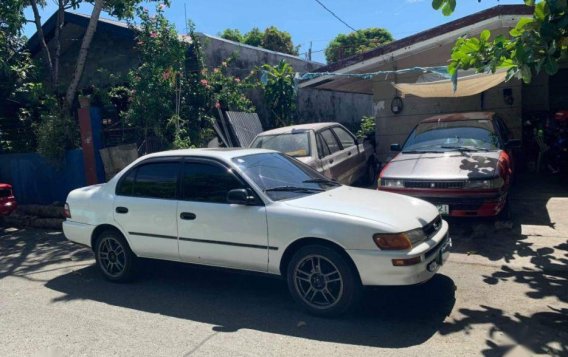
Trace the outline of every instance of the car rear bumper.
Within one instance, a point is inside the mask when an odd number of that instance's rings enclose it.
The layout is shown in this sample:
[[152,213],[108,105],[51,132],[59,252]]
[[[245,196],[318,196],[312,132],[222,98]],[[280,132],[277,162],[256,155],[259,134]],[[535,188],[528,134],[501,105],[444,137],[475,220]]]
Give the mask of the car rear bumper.
[[14,201],[8,201],[6,202],[0,202],[0,215],[10,215],[17,207],[17,203]]
[[415,197],[426,201],[436,205],[447,205],[449,209],[449,216],[458,217],[489,217],[498,215],[506,204],[507,191],[491,192],[475,192],[475,193],[456,191],[446,193],[431,191],[421,192],[418,190],[406,190],[402,189],[394,190],[388,190],[381,187],[381,190]]
[[[367,250],[347,250],[347,252],[353,260],[359,272],[362,284],[366,286],[382,286],[386,285],[393,286],[409,285],[418,284],[427,281],[435,275],[443,264],[447,261],[452,243],[451,239],[448,234],[448,225],[443,221],[443,225],[439,232],[430,240],[420,245],[421,249],[414,249],[407,254],[393,251]],[[392,259],[410,259],[416,257],[420,257],[420,263],[408,266],[394,266]]]
[[62,224],[65,237],[69,240],[73,242],[91,247],[91,239],[95,226],[87,224],[66,220]]

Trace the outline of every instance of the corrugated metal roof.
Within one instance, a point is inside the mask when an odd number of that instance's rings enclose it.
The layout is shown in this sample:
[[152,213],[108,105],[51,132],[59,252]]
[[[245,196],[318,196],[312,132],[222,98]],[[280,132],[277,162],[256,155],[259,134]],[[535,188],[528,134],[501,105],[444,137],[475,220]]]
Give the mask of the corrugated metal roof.
[[253,113],[235,112],[227,111],[225,114],[228,119],[237,138],[241,147],[248,147],[257,134],[261,133],[263,130],[260,120],[257,113]]

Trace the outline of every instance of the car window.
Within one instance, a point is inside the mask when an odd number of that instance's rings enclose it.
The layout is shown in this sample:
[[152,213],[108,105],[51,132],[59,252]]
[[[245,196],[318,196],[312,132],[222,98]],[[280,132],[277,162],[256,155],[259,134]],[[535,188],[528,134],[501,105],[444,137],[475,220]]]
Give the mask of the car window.
[[503,142],[507,142],[510,138],[510,132],[503,120],[499,117],[496,117],[496,122]]
[[205,163],[184,163],[181,176],[182,196],[183,200],[217,203],[227,203],[227,194],[229,190],[246,187],[228,169],[220,165]]
[[355,145],[355,139],[344,129],[340,127],[334,127],[333,130],[337,136],[341,144],[342,148],[347,148]]
[[132,195],[132,189],[133,189],[136,172],[136,168],[135,168],[126,173],[120,180],[117,185],[116,192],[117,195],[128,195],[126,196]]
[[177,179],[179,168],[179,163],[173,162],[168,162],[166,163],[151,163],[140,166],[136,169],[136,174],[132,189],[132,195],[139,197],[170,199],[176,199],[176,193]]
[[330,151],[327,145],[323,140],[321,136],[322,135],[318,133],[316,136],[317,146],[318,146],[319,158],[322,158],[326,156],[330,155]]
[[0,198],[4,198],[12,196],[11,190],[9,189],[0,189]]
[[340,146],[336,138],[329,128],[321,132],[321,135],[329,150],[331,154],[341,150]]
[[250,147],[255,148],[261,148],[274,150],[282,152],[294,157],[303,157],[310,156],[310,146],[309,131],[301,131],[299,132],[288,133],[282,134],[257,136]]

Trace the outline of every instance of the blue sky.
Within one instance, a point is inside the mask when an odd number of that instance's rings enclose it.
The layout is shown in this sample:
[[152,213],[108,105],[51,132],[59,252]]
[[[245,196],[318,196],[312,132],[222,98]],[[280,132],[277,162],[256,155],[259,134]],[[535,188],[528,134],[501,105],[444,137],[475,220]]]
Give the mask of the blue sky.
[[[226,28],[236,28],[245,33],[253,27],[263,28],[273,25],[291,33],[295,45],[301,45],[300,53],[304,53],[308,50],[311,40],[314,53],[313,60],[325,62],[323,50],[338,33],[347,33],[352,31],[326,11],[314,0],[172,0],[172,5],[166,12],[167,18],[174,23],[180,33],[185,32],[184,3],[187,9],[187,17],[195,23],[198,31],[214,35]],[[507,4],[521,4],[522,0],[484,0],[480,2],[473,0],[459,0],[456,11],[451,17],[446,17],[431,8],[431,0],[319,0],[351,26],[357,29],[371,27],[384,27],[392,33],[395,39],[400,39],[418,32],[473,13],[498,5]],[[55,0],[47,0],[48,5],[41,13],[43,22],[56,11]],[[85,3],[76,12],[89,14],[93,7]],[[25,30],[26,36],[31,36],[35,31],[34,24],[28,24]],[[26,14],[31,20],[33,14],[28,10]],[[144,4],[151,10],[155,4]],[[103,13],[103,17],[109,18],[108,14]]]

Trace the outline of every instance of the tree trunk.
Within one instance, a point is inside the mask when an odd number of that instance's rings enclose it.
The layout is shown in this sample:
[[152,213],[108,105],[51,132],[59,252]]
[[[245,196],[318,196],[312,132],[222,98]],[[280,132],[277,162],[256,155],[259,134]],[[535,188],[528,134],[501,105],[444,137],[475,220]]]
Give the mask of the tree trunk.
[[37,33],[39,37],[42,50],[50,75],[51,85],[54,86],[54,70],[50,52],[46,42],[43,30],[41,23],[41,19],[38,8],[36,0],[29,0],[33,11],[34,16],[34,20],[36,27]]
[[64,25],[65,3],[67,3],[63,0],[58,0],[58,14],[55,32],[54,38],[55,44],[55,53],[53,67],[53,88],[57,91],[59,83],[60,57],[61,53],[61,45],[60,36],[61,30]]
[[104,0],[95,0],[93,9],[88,26],[84,35],[76,65],[75,71],[70,84],[67,90],[66,97],[66,103],[69,108],[71,107],[76,94],[79,83],[82,76],[89,48],[97,26],[101,11],[104,5]]

